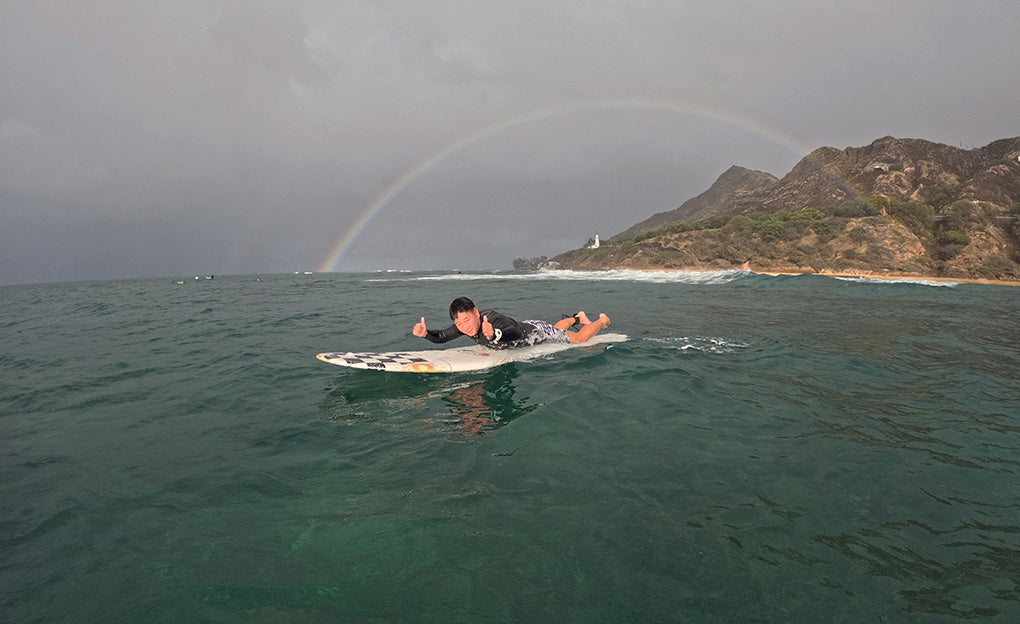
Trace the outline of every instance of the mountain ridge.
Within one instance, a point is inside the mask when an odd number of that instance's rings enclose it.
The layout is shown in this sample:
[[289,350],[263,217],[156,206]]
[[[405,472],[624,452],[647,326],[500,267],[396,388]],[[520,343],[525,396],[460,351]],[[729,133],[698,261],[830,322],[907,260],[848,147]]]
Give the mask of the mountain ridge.
[[708,190],[684,202],[677,209],[652,215],[610,238],[598,248],[573,250],[554,257],[548,266],[569,269],[641,268],[646,269],[730,269],[750,260],[757,268],[797,272],[848,271],[1009,280],[1020,279],[1020,137],[1000,139],[970,150],[924,140],[885,136],[865,146],[840,149],[824,146],[813,150],[781,178],[735,165],[726,170]]

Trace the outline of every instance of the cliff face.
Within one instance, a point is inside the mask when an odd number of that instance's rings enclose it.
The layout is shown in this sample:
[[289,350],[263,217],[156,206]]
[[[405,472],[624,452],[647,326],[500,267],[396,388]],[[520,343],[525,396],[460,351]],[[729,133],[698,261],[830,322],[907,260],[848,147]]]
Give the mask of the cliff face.
[[923,140],[885,137],[863,147],[840,150],[830,147],[819,148],[803,158],[782,180],[768,174],[734,166],[724,173],[708,191],[686,202],[676,210],[659,214],[630,228],[612,239],[622,240],[677,220],[691,221],[718,216],[730,216],[746,212],[792,210],[836,205],[849,199],[876,196],[898,201],[915,201],[932,204],[937,210],[958,199],[986,202],[1005,208],[1020,199],[1020,137],[999,140],[979,149],[967,150]]
[[710,217],[727,211],[729,206],[740,203],[743,199],[759,191],[772,187],[777,181],[776,177],[767,173],[751,170],[734,165],[720,176],[708,190],[697,196],[688,200],[675,210],[658,213],[618,234],[611,238],[610,242],[626,240],[640,233],[658,228],[675,221],[694,221]]
[[898,201],[917,201],[932,205],[938,210],[959,199],[992,203],[1006,209],[1020,198],[1020,137],[1000,140],[979,149],[967,150],[923,140],[885,137],[865,147],[840,150],[824,147],[812,152],[772,188],[765,189],[757,201],[764,210],[795,209],[829,204],[858,196],[876,196]]
[[[967,150],[923,140],[884,137],[867,146],[840,150],[825,146],[810,153],[782,178],[734,166],[723,174],[710,189],[671,211],[657,214],[611,238],[601,250],[578,250],[553,258],[563,268],[730,268],[750,258],[757,266],[777,270],[851,270],[897,272],[964,277],[1020,278],[1020,137],[999,140],[981,148]],[[712,218],[712,225],[690,226],[696,221]]]

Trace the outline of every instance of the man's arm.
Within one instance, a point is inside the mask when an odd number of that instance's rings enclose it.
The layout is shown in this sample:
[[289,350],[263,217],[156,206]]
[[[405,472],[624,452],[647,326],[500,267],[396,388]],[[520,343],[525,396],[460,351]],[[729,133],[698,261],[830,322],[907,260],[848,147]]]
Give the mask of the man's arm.
[[426,325],[424,317],[422,317],[419,323],[414,326],[412,333],[416,336],[424,338],[435,343],[444,343],[464,335],[455,325],[445,329],[437,331],[428,329]]
[[[489,343],[493,346],[506,346],[525,339],[526,333],[519,323],[513,319],[497,312],[493,311],[486,311],[483,316],[483,322],[482,329]],[[493,329],[491,335],[486,329],[486,323]]]

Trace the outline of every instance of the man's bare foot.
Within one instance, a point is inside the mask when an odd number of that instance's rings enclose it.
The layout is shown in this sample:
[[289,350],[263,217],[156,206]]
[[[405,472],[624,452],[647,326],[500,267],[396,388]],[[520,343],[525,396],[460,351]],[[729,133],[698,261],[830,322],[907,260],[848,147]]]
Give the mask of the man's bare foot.
[[599,321],[603,323],[602,327],[604,328],[608,327],[611,323],[611,322],[609,318],[606,314],[602,313],[601,313],[599,317]]
[[575,316],[579,320],[582,325],[589,325],[592,321],[588,317],[584,311],[579,311]]

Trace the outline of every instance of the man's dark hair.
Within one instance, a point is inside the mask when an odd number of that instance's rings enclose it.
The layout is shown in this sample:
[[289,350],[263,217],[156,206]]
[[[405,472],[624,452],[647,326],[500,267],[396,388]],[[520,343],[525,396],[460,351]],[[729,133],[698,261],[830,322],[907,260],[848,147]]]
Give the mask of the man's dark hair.
[[475,304],[468,297],[458,297],[450,304],[449,313],[451,319],[455,320],[457,315],[461,312],[470,312],[475,308]]

